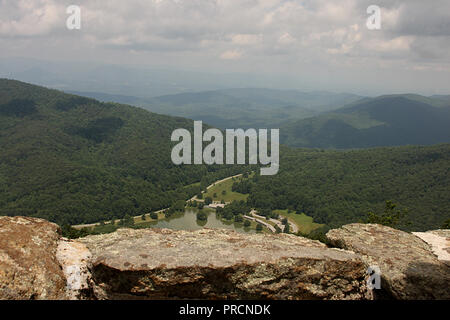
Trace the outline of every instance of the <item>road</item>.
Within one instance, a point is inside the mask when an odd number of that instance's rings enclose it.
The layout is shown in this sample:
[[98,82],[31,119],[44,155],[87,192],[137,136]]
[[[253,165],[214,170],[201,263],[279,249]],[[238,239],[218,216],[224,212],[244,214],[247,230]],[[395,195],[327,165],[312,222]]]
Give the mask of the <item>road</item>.
[[[237,174],[239,175],[232,176],[216,181],[210,185],[206,188],[207,190],[216,185],[217,184],[218,184],[231,179],[242,176],[242,174]],[[203,199],[197,199],[197,194],[190,199],[188,200],[191,201],[198,201],[202,202],[205,200]],[[201,192],[204,193],[204,191]]]
[[[271,218],[271,219],[268,220],[274,223],[283,231],[285,226],[283,225],[281,220]],[[297,233],[298,231],[298,226],[294,223],[288,219],[288,220],[290,227],[290,232],[293,233]],[[252,216],[261,219],[267,219],[263,216],[258,215],[256,210],[253,209],[250,213]]]
[[[96,222],[98,223],[85,224],[75,225],[71,226],[76,229],[89,228],[94,227],[100,225],[100,222]],[[208,189],[219,183],[223,182],[236,177],[242,176],[242,174],[238,174],[238,175],[227,177],[223,179],[216,181],[207,187],[207,189]],[[197,198],[196,194],[195,196],[188,200],[189,201],[194,201],[192,200],[201,201],[205,201],[197,199]],[[163,212],[163,211],[168,209],[169,208],[165,208],[157,211],[155,212],[158,213]],[[136,216],[133,218],[137,218],[143,215],[138,215],[140,216]],[[105,223],[110,223],[110,221],[106,221]]]
[[243,218],[246,219],[253,221],[254,221],[263,225],[267,227],[271,232],[276,233],[276,229],[270,224],[262,220],[255,217],[248,216],[244,215]]
[[[267,227],[271,232],[276,233],[276,230],[274,226],[267,222],[266,217],[258,215],[256,210],[252,209],[250,213],[251,216],[244,216],[244,218],[257,222]],[[219,183],[238,177],[242,176],[242,173],[237,175],[231,176],[214,182],[206,188],[207,190]],[[88,228],[97,226],[101,223],[97,222],[99,223],[75,225],[71,226],[76,229]],[[269,221],[276,224],[283,232],[285,226],[283,225],[281,220],[269,218]],[[297,233],[299,229],[297,225],[288,219],[290,226],[290,233]],[[205,201],[201,199],[197,199],[197,195],[196,195],[187,201]],[[155,212],[158,213],[162,212],[168,209],[162,209]],[[142,215],[134,217],[135,219]],[[108,220],[106,223],[110,223]]]

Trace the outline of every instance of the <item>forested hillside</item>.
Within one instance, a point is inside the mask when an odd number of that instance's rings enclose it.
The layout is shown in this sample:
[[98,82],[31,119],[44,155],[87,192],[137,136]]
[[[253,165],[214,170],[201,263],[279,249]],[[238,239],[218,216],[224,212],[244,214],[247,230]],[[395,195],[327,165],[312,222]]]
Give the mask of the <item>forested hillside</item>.
[[[192,120],[155,114],[139,108],[94,100],[11,80],[0,80],[0,215],[23,215],[41,217],[60,223],[86,223],[141,214],[169,206],[181,199],[187,199],[215,180],[249,170],[238,166],[174,166],[170,160],[171,148],[170,135],[175,128],[193,128]],[[386,200],[391,200],[411,212],[401,227],[410,230],[421,230],[437,228],[450,218],[450,144],[427,147],[411,146],[348,151],[333,151],[281,148],[280,172],[274,176],[255,176],[249,184],[239,189],[250,191],[249,204],[255,208],[289,209],[312,216],[317,223],[323,223],[333,227],[346,223],[364,220],[368,211],[382,211]],[[434,108],[417,101],[413,104],[400,98],[394,109],[388,104],[373,106],[374,101],[344,109],[334,114],[354,115],[358,117],[365,113],[368,120],[394,124],[406,130],[411,130],[410,122],[416,125],[414,138],[427,139],[437,132],[447,132],[441,125],[447,121],[445,108]],[[421,130],[420,123],[426,124],[427,130]],[[424,144],[433,140],[421,140]]]
[[280,153],[280,172],[274,176],[255,176],[251,180],[250,186],[243,186],[246,191],[250,190],[248,201],[253,208],[289,209],[312,216],[317,223],[323,223],[334,228],[343,224],[366,220],[368,211],[383,212],[386,200],[392,200],[400,209],[407,208],[410,212],[399,227],[406,230],[427,230],[440,228],[450,217],[450,143],[427,147],[412,146],[406,147],[377,148],[364,150],[346,151],[327,151],[283,148]]
[[174,166],[170,160],[171,148],[170,135],[175,128],[193,128],[192,120],[154,114],[139,108],[111,103],[102,103],[92,99],[72,95],[16,81],[0,79],[0,211],[0,215],[25,215],[45,218],[60,223],[86,223],[122,217],[127,214],[136,215],[169,206],[178,199],[185,199],[201,190],[199,185],[187,186],[202,180],[202,187],[213,181],[240,172],[242,168],[223,166]]
[[382,146],[421,145],[426,145],[450,142],[450,105],[445,105],[444,97],[440,100],[414,95],[395,95],[363,100],[350,106],[314,117],[293,122],[280,128],[281,142],[293,147],[345,149],[356,148],[365,148]]

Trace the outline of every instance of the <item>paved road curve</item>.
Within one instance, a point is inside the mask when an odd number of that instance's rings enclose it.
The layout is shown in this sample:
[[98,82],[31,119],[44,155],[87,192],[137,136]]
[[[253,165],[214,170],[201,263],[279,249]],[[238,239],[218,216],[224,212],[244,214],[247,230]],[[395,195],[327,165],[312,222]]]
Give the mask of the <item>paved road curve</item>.
[[[75,225],[71,226],[76,229],[88,228],[93,227],[100,225],[100,222],[96,222],[98,223],[85,224]],[[223,182],[236,177],[242,176],[242,174],[238,174],[238,175],[228,177],[217,181],[208,186],[207,189],[208,189],[219,183]],[[196,194],[195,196],[188,200],[189,201],[194,201],[192,200],[201,201],[205,201],[203,200],[198,200]],[[163,211],[168,209],[169,208],[165,208],[154,212],[158,213],[163,212]],[[134,217],[135,219],[143,215],[139,215]],[[110,221],[106,221],[105,223],[110,223]]]

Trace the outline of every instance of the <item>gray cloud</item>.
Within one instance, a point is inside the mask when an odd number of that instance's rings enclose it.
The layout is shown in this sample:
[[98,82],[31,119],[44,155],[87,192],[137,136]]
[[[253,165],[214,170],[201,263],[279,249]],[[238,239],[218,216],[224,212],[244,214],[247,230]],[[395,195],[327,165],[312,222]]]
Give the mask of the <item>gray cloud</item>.
[[[142,64],[175,64],[179,67],[187,67],[208,70],[246,71],[259,70],[292,74],[309,72],[313,78],[325,74],[331,70],[346,77],[346,82],[350,85],[360,69],[369,65],[377,69],[377,73],[384,69],[395,68],[398,81],[415,69],[419,77],[425,71],[434,72],[439,69],[440,77],[449,77],[450,67],[450,2],[446,0],[436,0],[431,3],[420,0],[335,0],[164,0],[69,0],[0,0],[0,43],[4,49],[1,56],[23,56],[32,55],[40,57],[112,61]],[[70,31],[65,28],[65,8],[72,3],[82,7],[82,31]],[[370,31],[365,26],[367,17],[366,8],[373,3],[382,7],[382,30]]]

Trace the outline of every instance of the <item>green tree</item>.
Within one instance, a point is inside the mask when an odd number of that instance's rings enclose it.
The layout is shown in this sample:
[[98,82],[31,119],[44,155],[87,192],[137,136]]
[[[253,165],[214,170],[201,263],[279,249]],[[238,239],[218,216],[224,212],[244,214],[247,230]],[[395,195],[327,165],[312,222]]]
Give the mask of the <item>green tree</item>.
[[126,214],[122,221],[122,225],[125,226],[134,226],[134,218],[129,215],[130,214]]
[[154,220],[157,220],[158,219],[158,215],[157,212],[151,212],[150,214],[150,218]]
[[172,213],[177,212],[183,212],[185,208],[186,202],[183,200],[179,200],[172,204],[173,205],[169,208],[172,210]]
[[282,232],[286,233],[290,233],[290,227],[289,223],[286,223],[284,229],[284,231]]
[[247,219],[245,219],[244,222],[244,227],[248,228],[249,227],[251,226],[251,222]]
[[278,225],[273,226],[275,227],[276,234],[277,233],[281,233],[282,231]]
[[63,236],[67,238],[72,239],[83,237],[88,235],[89,233],[89,231],[85,229],[83,229],[79,230],[74,228],[67,224],[61,227],[62,233]]
[[379,214],[373,212],[369,212],[366,222],[388,226],[394,228],[406,217],[407,213],[407,209],[401,210],[396,209],[397,205],[388,199],[385,204],[385,208],[383,212]]
[[208,220],[207,219],[207,214],[205,212],[201,211],[202,212],[198,212],[197,215],[197,220],[204,221]]
[[450,219],[446,220],[442,226],[442,229],[450,229]]
[[256,231],[259,232],[260,232],[264,229],[263,228],[262,224],[258,223],[256,227]]
[[213,201],[211,197],[209,197],[209,196],[205,198],[204,203],[206,205],[210,205],[212,202]]

